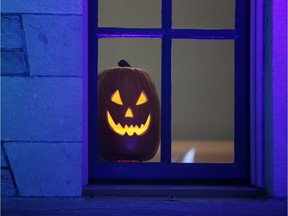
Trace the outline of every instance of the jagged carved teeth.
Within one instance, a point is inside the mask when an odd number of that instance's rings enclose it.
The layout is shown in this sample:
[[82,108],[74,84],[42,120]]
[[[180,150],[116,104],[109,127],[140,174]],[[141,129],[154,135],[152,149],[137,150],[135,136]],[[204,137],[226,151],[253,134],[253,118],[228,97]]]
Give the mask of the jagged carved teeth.
[[147,118],[145,123],[140,125],[140,127],[137,125],[131,125],[129,126],[125,124],[124,128],[120,123],[116,124],[108,110],[107,112],[107,117],[108,123],[111,129],[116,133],[122,136],[123,136],[127,133],[128,136],[132,136],[135,133],[139,136],[143,135],[148,129],[150,124],[151,119],[151,115],[149,114]]

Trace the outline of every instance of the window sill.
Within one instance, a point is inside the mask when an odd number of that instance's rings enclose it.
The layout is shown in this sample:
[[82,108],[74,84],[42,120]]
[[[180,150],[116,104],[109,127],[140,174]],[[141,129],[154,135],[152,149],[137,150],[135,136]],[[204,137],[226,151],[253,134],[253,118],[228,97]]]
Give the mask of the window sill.
[[194,186],[186,185],[111,185],[100,184],[96,185],[88,185],[84,187],[82,192],[84,196],[168,196],[173,199],[176,196],[181,197],[185,196],[194,197],[262,197],[266,195],[263,189],[255,187],[249,186],[202,186],[192,185]]

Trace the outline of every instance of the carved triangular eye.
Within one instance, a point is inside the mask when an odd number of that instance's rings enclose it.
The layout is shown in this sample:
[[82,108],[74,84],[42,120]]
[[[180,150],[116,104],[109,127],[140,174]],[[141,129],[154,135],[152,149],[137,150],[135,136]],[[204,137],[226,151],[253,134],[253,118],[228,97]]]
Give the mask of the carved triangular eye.
[[120,94],[119,90],[116,90],[111,97],[111,101],[119,105],[123,105],[123,104]]
[[144,91],[142,91],[136,103],[136,105],[140,105],[145,103],[148,102],[147,96],[145,95]]

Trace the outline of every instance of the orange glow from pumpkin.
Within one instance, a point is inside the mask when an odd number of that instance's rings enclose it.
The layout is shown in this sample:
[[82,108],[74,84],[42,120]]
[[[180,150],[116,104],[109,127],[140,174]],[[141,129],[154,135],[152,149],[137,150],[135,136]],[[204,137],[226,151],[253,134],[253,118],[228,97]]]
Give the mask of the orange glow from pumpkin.
[[[151,115],[149,114],[144,124],[139,125],[141,126],[135,125],[126,125],[126,124],[123,126],[119,123],[116,124],[109,111],[107,111],[107,120],[110,127],[114,132],[122,136],[126,135],[131,136],[135,134],[139,136],[144,135],[148,129],[149,128],[151,119]],[[123,104],[119,90],[118,89],[112,94],[111,99],[111,101],[119,105],[123,105]],[[144,91],[142,91],[136,103],[137,106],[145,103],[148,102],[147,96],[145,95]],[[133,118],[134,116],[131,108],[129,107],[126,112],[125,114],[125,118]]]
[[149,101],[148,100],[147,97],[143,91],[142,91],[136,103],[136,105],[140,105],[145,103]]
[[116,124],[111,115],[108,110],[107,113],[107,118],[110,128],[116,133],[122,136],[123,136],[127,133],[128,136],[130,136],[134,135],[134,133],[139,136],[144,135],[148,129],[150,125],[151,119],[151,115],[149,114],[146,120],[145,124],[141,124],[140,127],[137,125],[131,125],[129,126],[125,124],[124,128],[120,123],[118,123]]
[[133,118],[134,116],[132,111],[131,108],[128,108],[125,114],[125,117],[129,118]]
[[123,103],[120,95],[119,90],[116,90],[112,96],[111,99],[111,101],[119,105],[123,105]]

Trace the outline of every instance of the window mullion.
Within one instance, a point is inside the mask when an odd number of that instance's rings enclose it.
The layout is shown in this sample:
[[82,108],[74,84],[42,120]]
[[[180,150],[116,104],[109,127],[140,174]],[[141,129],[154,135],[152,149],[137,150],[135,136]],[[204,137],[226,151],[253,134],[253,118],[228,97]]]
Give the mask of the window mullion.
[[162,38],[163,34],[162,29],[158,28],[123,28],[105,27],[101,27],[97,28],[97,37],[100,38]]
[[161,64],[162,72],[162,77],[161,86],[162,90],[161,101],[161,161],[164,163],[170,163],[171,161],[171,105],[171,51],[172,39],[168,36],[164,36],[162,40],[162,66]]
[[171,77],[171,52],[172,42],[170,33],[172,24],[172,0],[162,0],[162,28],[163,32],[162,45],[162,65],[161,63],[162,76],[161,89],[162,87],[161,106],[161,163],[171,163],[171,82],[172,84]]
[[170,33],[171,37],[174,39],[219,39],[227,40],[231,39],[235,39],[239,36],[238,35],[237,31],[229,29],[221,30],[212,30],[194,29],[172,29]]

